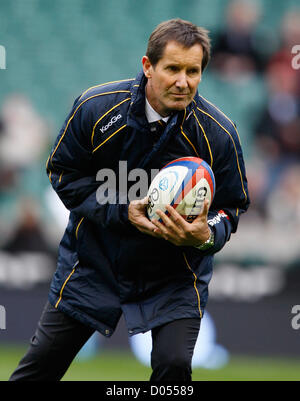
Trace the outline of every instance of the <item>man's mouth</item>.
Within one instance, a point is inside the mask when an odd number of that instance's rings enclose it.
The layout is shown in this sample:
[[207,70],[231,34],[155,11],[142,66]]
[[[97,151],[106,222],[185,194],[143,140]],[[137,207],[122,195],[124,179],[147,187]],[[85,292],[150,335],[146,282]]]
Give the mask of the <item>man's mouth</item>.
[[185,97],[189,95],[190,94],[184,93],[171,93],[172,96],[179,97]]

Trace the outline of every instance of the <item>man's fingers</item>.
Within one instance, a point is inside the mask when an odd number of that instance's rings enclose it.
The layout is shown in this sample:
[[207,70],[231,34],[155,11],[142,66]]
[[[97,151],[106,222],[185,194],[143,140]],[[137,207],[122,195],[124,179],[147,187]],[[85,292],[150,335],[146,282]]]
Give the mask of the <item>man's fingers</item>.
[[[157,213],[161,219],[164,225],[161,228],[166,227],[164,228],[170,231],[170,230],[177,234],[179,234],[182,230],[179,223],[178,225],[177,222],[177,215],[180,219],[181,217],[172,207],[168,207],[167,205],[167,211],[171,214],[168,216],[163,212],[159,210]],[[175,211],[175,215],[174,213]]]
[[[168,205],[167,204],[166,208],[170,215],[169,218],[175,223],[177,227],[179,227],[183,230],[188,230],[190,223],[187,222],[172,206]],[[199,215],[198,215],[194,221],[204,220],[202,219],[205,218],[206,220],[209,211],[210,203],[208,199],[205,199],[202,210]]]
[[140,219],[138,224],[136,224],[136,228],[140,231],[146,234],[153,235],[151,236],[159,237],[159,233],[155,224],[146,218],[144,219]]
[[162,235],[166,233],[166,227],[160,222],[156,219],[155,220],[154,218],[153,223],[155,226],[156,227],[154,231],[157,234]]
[[186,221],[172,206],[168,205],[167,204],[166,208],[170,215],[169,217],[176,225],[182,229],[184,229],[188,223]]
[[207,199],[204,202],[203,207],[200,213],[194,220],[191,224],[196,223],[203,221],[204,219],[207,220],[207,216],[209,211],[210,203]]
[[202,211],[202,215],[207,216],[208,214],[209,209],[210,205],[210,203],[208,199],[205,199]]
[[139,208],[143,209],[144,208],[148,205],[148,198],[147,196],[141,199],[131,201],[131,204],[138,207]]
[[[195,229],[196,225],[203,224],[203,220],[206,220],[209,209],[209,201],[205,199],[202,210],[192,224],[189,223],[171,206],[167,204],[166,209],[169,215],[160,210],[157,211],[157,215],[159,216],[160,220],[155,219],[151,221],[145,216],[139,216],[135,223],[136,227],[142,232],[158,238],[163,238],[172,241],[179,238],[190,235]],[[148,198],[146,197],[142,199],[134,202],[137,207],[138,204],[138,209],[145,207],[148,203]]]

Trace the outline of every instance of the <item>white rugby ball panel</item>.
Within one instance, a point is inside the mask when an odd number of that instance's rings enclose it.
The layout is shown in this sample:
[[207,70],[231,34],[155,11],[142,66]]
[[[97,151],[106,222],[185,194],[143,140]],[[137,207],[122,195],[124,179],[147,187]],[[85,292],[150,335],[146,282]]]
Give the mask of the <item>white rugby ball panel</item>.
[[149,188],[148,192],[149,202],[147,212],[150,219],[160,219],[156,212],[159,209],[166,213],[166,205],[172,205],[187,221],[191,221],[201,212],[205,199],[208,199],[211,205],[215,190],[215,181],[213,173],[210,167],[206,162],[199,158],[193,157],[185,157],[173,161],[167,164],[154,178]]

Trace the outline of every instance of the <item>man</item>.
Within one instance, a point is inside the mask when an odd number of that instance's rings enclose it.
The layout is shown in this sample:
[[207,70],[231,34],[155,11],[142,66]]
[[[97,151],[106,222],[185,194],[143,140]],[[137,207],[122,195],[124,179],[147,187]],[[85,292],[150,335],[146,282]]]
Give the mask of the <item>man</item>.
[[[10,380],[60,380],[79,350],[95,330],[108,337],[112,335],[123,312],[129,335],[151,330],[153,341],[151,361],[153,371],[150,380],[191,380],[191,359],[208,295],[208,286],[212,273],[213,255],[221,249],[236,229],[240,214],[246,211],[249,203],[242,153],[235,125],[215,107],[198,95],[197,88],[210,57],[210,44],[207,31],[183,20],[177,19],[161,23],[151,34],[146,55],[142,58],[143,70],[136,79],[99,85],[86,91],[77,99],[48,159],[47,170],[53,187],[71,213],[69,222],[59,248],[58,266],[50,287],[49,299],[27,353],[12,376]],[[163,224],[156,221],[150,222],[146,215],[147,198],[124,202],[123,181],[116,190],[98,191],[104,181],[95,180],[104,169],[111,169],[120,179],[119,162],[125,160],[129,172],[137,168],[147,172],[149,179],[152,169],[159,169],[172,160],[184,156],[200,156],[212,166],[216,181],[216,195],[209,211],[207,202],[201,214],[190,224],[171,208],[169,217],[162,214]],[[161,119],[167,124],[162,133],[152,130],[153,122]],[[134,184],[128,181],[128,189]]]

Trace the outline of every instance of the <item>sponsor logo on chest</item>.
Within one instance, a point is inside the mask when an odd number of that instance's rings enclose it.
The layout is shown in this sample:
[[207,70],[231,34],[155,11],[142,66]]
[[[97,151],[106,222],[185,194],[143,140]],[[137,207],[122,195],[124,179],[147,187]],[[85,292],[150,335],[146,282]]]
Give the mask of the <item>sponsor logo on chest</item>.
[[122,115],[120,114],[117,115],[112,117],[110,121],[105,125],[100,128],[101,133],[103,134],[105,132],[114,124],[121,118],[122,118]]

